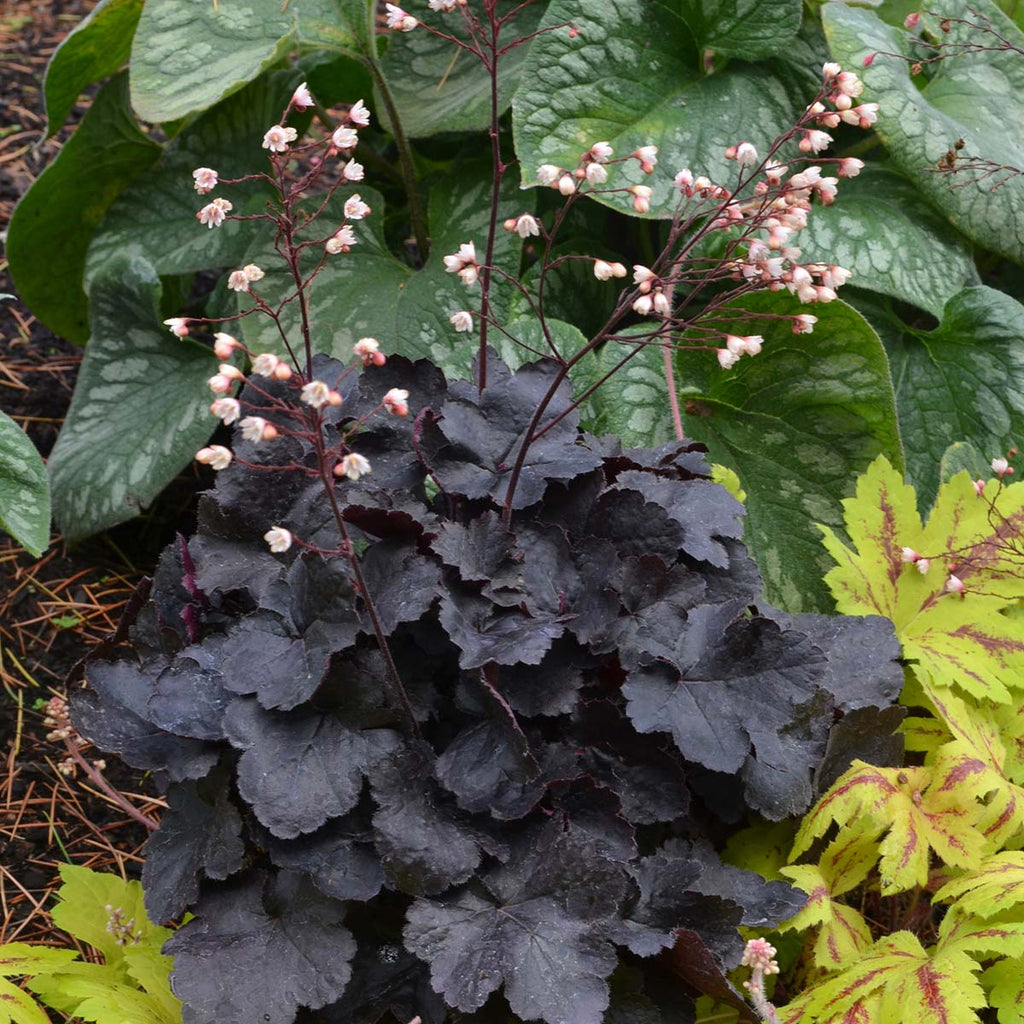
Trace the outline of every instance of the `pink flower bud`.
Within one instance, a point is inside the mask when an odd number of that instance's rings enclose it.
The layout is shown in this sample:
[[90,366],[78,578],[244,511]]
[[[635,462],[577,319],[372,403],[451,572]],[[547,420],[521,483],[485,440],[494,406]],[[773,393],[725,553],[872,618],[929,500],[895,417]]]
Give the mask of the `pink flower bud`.
[[214,400],[210,407],[211,414],[221,419],[225,425],[229,425],[236,421],[240,413],[240,404],[237,399],[230,397],[221,397]]
[[919,558],[916,563],[915,566],[917,570],[921,575],[925,575],[928,573],[930,566],[930,560],[926,558]]
[[641,169],[644,173],[648,174],[652,173],[657,162],[658,147],[650,145],[639,147],[630,155],[639,161]]
[[248,416],[241,420],[239,425],[242,436],[244,439],[253,443],[258,443],[265,439],[265,433],[269,425],[266,420],[261,417],[255,416]]
[[302,111],[315,105],[305,81],[295,89],[291,99],[291,104],[296,110]]
[[587,165],[585,173],[588,184],[593,187],[597,187],[606,183],[608,179],[608,173],[605,167],[596,162],[592,162]]
[[996,476],[1002,477],[1013,472],[1009,465],[1008,459],[999,457],[1001,458],[994,458],[991,462],[991,467]]
[[232,388],[232,381],[227,377],[220,374],[216,374],[208,379],[208,385],[211,391],[215,394],[225,394]]
[[985,487],[985,481],[981,479],[976,479],[978,480],[973,481],[973,485],[976,492],[977,496],[982,497]]
[[948,593],[957,593],[963,596],[965,589],[965,585],[957,576],[950,574],[944,585],[944,591]]
[[837,172],[840,177],[851,178],[858,175],[865,165],[864,162],[856,158],[848,157],[840,159]]
[[914,30],[919,26],[921,18],[919,12],[911,12],[906,17],[904,21],[904,27],[909,30]]
[[398,388],[391,388],[384,396],[382,401],[385,408],[388,412],[399,417],[404,417],[409,413],[407,401],[410,393],[406,390]]
[[180,338],[188,337],[189,331],[188,324],[189,322],[187,318],[171,318],[163,321],[164,325],[168,327],[172,334]]
[[263,353],[256,356],[252,363],[252,373],[266,377],[271,377],[274,373],[280,361],[278,357],[272,353]]
[[610,159],[614,151],[610,144],[606,141],[602,141],[594,144],[589,151],[589,155],[592,160],[602,163]]
[[200,449],[194,457],[197,462],[208,465],[216,471],[224,470],[231,463],[233,456],[229,449],[220,445],[212,445]]
[[364,366],[374,365],[381,366],[386,362],[386,357],[379,351],[379,343],[375,338],[367,337],[358,340],[353,347],[353,352],[361,361]]
[[572,175],[566,173],[559,178],[557,186],[560,193],[566,197],[573,194],[576,190],[576,183]]
[[862,66],[866,68],[871,66],[877,54],[873,53],[868,55],[863,59]]
[[544,164],[538,167],[536,175],[538,182],[542,185],[550,186],[554,185],[562,175],[561,169],[554,165],[548,164]]
[[407,14],[402,8],[390,3],[385,3],[386,15],[386,23],[387,27],[397,31],[408,32],[412,31],[418,26],[419,22],[413,17]]
[[288,381],[293,375],[291,367],[286,362],[279,362],[273,372],[273,379],[280,381]]
[[922,557],[913,549],[909,547],[901,547],[901,561],[905,563],[915,563]]
[[219,332],[214,335],[214,345],[213,350],[218,359],[223,362],[230,359],[235,349],[240,347],[240,343],[232,336],[223,332]]
[[218,370],[218,374],[225,377],[232,382],[244,380],[244,374],[236,367],[228,363],[220,363]]
[[735,148],[735,157],[740,166],[754,166],[758,161],[758,156],[756,148],[749,142],[743,141]]
[[633,185],[628,191],[634,196],[632,206],[636,212],[643,214],[649,212],[650,208],[650,199],[652,191],[649,187],[641,185]]

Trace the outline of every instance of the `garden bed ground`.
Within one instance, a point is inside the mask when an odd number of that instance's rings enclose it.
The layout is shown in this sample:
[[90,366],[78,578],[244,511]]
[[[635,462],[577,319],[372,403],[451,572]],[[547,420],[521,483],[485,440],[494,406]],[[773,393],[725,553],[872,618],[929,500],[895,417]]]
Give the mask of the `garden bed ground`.
[[[90,646],[115,628],[120,610],[163,542],[167,524],[143,520],[70,551],[57,536],[41,560],[33,559],[7,538],[0,539],[0,918],[0,940],[57,941],[46,913],[60,863],[67,861],[133,874],[139,870],[138,850],[147,832],[83,777],[67,778],[55,770],[67,753],[62,744],[49,742],[40,707],[54,693],[62,693],[67,672]],[[52,159],[73,128],[63,129],[53,140],[43,141],[45,122],[41,85],[46,63],[61,40],[88,12],[92,0],[53,0],[47,4],[8,0],[0,17],[0,92],[4,97],[8,121],[0,127],[0,232],[5,232],[17,200]],[[0,408],[23,426],[45,456],[52,448],[71,396],[82,350],[55,336],[16,301],[0,302]],[[109,782],[146,813],[158,812],[159,803],[142,777],[112,760],[106,774]],[[0,293],[14,292],[4,259],[0,263]]]

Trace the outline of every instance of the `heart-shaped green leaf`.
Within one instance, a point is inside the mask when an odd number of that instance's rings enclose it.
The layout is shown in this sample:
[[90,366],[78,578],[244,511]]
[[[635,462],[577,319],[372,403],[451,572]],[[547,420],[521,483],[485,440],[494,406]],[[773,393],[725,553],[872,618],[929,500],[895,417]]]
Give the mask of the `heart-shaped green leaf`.
[[0,528],[11,534],[33,557],[39,557],[48,545],[50,518],[50,493],[44,464],[32,442],[10,417],[0,411]]
[[84,342],[88,337],[86,296],[81,286],[89,241],[116,196],[158,158],[161,149],[139,130],[127,107],[127,75],[121,75],[109,83],[98,95],[80,125],[53,162],[23,197],[11,220],[6,253],[22,299],[42,322],[70,341]]
[[678,0],[678,8],[702,50],[709,49],[726,56],[735,56],[750,60],[764,58],[777,53],[793,40],[800,27],[802,8],[801,0],[686,0]]
[[[248,0],[244,6],[233,2],[213,3],[208,0],[164,0],[144,6],[131,49],[131,91],[133,107],[142,119],[153,122],[168,122],[207,108],[238,91],[299,44],[336,49],[357,49],[357,44],[333,0],[292,0],[284,5],[278,0]],[[276,123],[281,110],[277,110],[266,126]],[[235,109],[240,112],[244,109],[240,99]]]
[[[736,179],[736,164],[725,159],[725,148],[747,138],[764,153],[768,144],[792,123],[813,94],[796,71],[782,65],[752,65],[736,62],[709,76],[701,71],[699,53],[689,29],[679,16],[652,0],[553,0],[541,25],[548,26],[570,21],[580,30],[575,37],[562,30],[546,33],[534,41],[512,104],[515,145],[524,187],[536,183],[536,168],[543,163],[574,169],[582,156],[597,141],[609,141],[620,158],[647,144],[659,146],[658,163],[651,175],[643,175],[636,160],[611,167],[607,189],[642,183],[652,187],[651,215],[671,217],[675,204],[673,177],[683,166],[726,186]],[[621,193],[595,196],[600,201],[626,211],[633,209]]]
[[[722,322],[724,332],[764,335],[764,351],[755,358],[744,357],[732,370],[723,371],[708,351],[682,351],[677,358],[677,372],[687,434],[709,446],[711,460],[734,469],[747,495],[746,541],[759,565],[770,601],[789,611],[830,610],[831,601],[822,580],[831,563],[822,549],[815,522],[842,527],[841,499],[854,491],[855,478],[880,453],[901,467],[903,459],[888,363],[880,340],[862,316],[841,301],[804,307],[785,294],[760,293],[737,299],[737,305],[754,312],[788,316],[811,310],[819,319],[812,334],[793,335],[790,320],[754,318],[739,327],[734,320]],[[694,339],[695,344],[708,344],[704,337]]]
[[47,116],[47,137],[56,132],[67,118],[79,95],[85,87],[117,72],[128,60],[132,40],[143,5],[143,0],[101,0],[74,30],[65,37],[48,64],[44,80],[44,92]]
[[[906,34],[885,24],[873,11],[831,2],[824,9],[824,25],[832,52],[838,61],[862,74],[865,85],[863,100],[879,103],[877,130],[895,162],[907,173],[925,198],[943,212],[956,227],[975,242],[1019,262],[1024,261],[1024,141],[1012,127],[1024,123],[1024,61],[1018,52],[997,48],[995,40],[954,20],[942,38],[945,45],[962,48],[955,57],[933,64],[934,74],[928,82],[911,75],[911,61],[887,55],[909,53]],[[1024,34],[988,0],[978,0],[970,6],[1018,49],[1024,46]],[[928,10],[962,20],[966,10],[960,0],[937,0]],[[1002,173],[986,174],[969,166],[976,161],[1017,169],[1006,178]],[[940,163],[949,151],[954,153],[954,173],[940,173]],[[991,44],[993,48],[978,52],[962,51],[964,44]],[[865,57],[878,53],[868,68],[862,68]],[[964,144],[960,150],[953,148],[961,138]]]
[[947,302],[939,325],[933,331],[905,323],[883,302],[864,303],[858,296],[857,303],[879,333],[889,355],[901,431],[907,456],[907,473],[924,508],[931,504],[940,481],[941,463],[949,445],[966,440],[985,456],[986,463],[1024,439],[1024,406],[1019,383],[1024,377],[1024,306],[1006,294],[987,287],[972,287],[959,292]]
[[161,286],[155,270],[141,258],[126,256],[106,262],[90,287],[91,340],[82,365],[70,409],[49,461],[55,520],[66,538],[73,541],[131,518],[148,505],[187,463],[196,449],[209,437],[215,424],[207,410],[209,395],[204,382],[216,369],[217,362],[210,350],[188,339],[177,339],[160,324],[159,303]]

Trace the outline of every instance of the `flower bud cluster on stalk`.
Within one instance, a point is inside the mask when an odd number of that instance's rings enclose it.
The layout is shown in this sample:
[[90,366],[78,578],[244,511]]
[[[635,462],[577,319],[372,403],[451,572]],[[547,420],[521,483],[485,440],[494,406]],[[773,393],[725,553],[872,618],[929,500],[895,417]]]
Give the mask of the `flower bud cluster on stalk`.
[[[820,91],[793,126],[774,140],[764,155],[747,139],[728,147],[723,155],[737,165],[735,180],[722,184],[684,167],[674,175],[668,243],[650,265],[626,265],[595,255],[552,256],[552,246],[572,204],[582,196],[623,197],[637,214],[651,213],[652,187],[615,181],[625,163],[650,176],[660,160],[658,147],[647,143],[619,157],[609,141],[594,141],[572,168],[549,163],[537,167],[537,182],[559,192],[564,202],[549,224],[529,211],[504,220],[502,227],[542,251],[540,281],[570,259],[586,261],[599,282],[625,281],[608,324],[581,351],[563,357],[546,329],[550,357],[562,365],[564,378],[586,353],[607,342],[627,342],[617,331],[632,326],[619,368],[647,344],[664,348],[669,398],[681,437],[670,352],[678,348],[707,350],[724,371],[764,350],[764,335],[731,333],[721,322],[724,306],[732,300],[755,291],[788,292],[805,304],[829,303],[851,275],[844,267],[824,262],[803,262],[794,238],[807,225],[814,199],[826,206],[835,200],[839,178],[856,176],[864,165],[858,159],[818,157],[833,140],[826,130],[842,123],[868,128],[876,120],[877,104],[859,102],[864,85],[856,74],[826,62]],[[237,424],[244,440],[257,445],[288,435],[314,438],[321,464],[317,470],[329,490],[337,477],[355,480],[372,472],[371,462],[348,449],[366,416],[352,422],[330,447],[323,438],[324,411],[342,405],[341,380],[315,380],[305,295],[327,259],[347,254],[359,241],[356,226],[373,212],[357,193],[345,198],[342,221],[306,237],[338,188],[363,179],[365,170],[351,156],[371,115],[361,100],[351,106],[342,123],[320,138],[300,144],[296,129],[286,124],[290,112],[315,105],[306,83],[297,86],[281,117],[263,136],[271,173],[226,180],[212,167],[196,167],[191,176],[199,194],[259,177],[274,184],[278,204],[259,215],[277,226],[277,248],[287,263],[295,288],[274,306],[259,291],[265,271],[252,262],[228,273],[227,287],[252,299],[252,306],[237,316],[264,315],[275,322],[290,358],[252,351],[228,333],[216,332],[213,350],[223,362],[208,383],[214,398],[209,410],[227,425]],[[492,266],[496,202],[485,255],[470,238],[443,259],[446,271],[480,294],[479,308],[446,311],[454,334],[468,334],[480,327],[479,385],[486,384],[487,327],[509,333],[494,316],[490,302],[491,273],[499,274],[522,293],[543,326],[544,312],[518,280]],[[280,322],[284,306],[297,299],[302,314],[304,359],[298,358]],[[196,215],[209,230],[237,217],[228,198],[214,197]],[[509,508],[528,445],[545,432],[543,401],[515,461],[505,506]],[[788,320],[793,334],[811,333],[818,318],[811,314],[742,313],[744,319]],[[354,346],[352,367],[384,364],[386,357],[376,339],[363,338]],[[219,472],[239,458],[224,445],[212,444],[198,451],[195,459]],[[422,27],[446,39],[455,39],[388,4],[388,26],[406,32]],[[268,524],[266,542],[277,553],[304,542],[282,524]],[[374,411],[403,417],[408,414],[407,392],[392,388]],[[177,316],[164,322],[176,337],[186,337],[195,321]],[[305,249],[320,250],[319,262],[311,273],[299,269]],[[315,212],[296,217],[298,200],[313,193],[318,200]],[[722,234],[726,239],[720,255],[708,256],[705,243]],[[285,385],[285,397],[260,385],[261,377]],[[701,306],[691,309],[689,298],[698,292],[714,296]],[[438,1],[430,9],[450,13],[460,4]],[[636,318],[652,322],[649,331],[635,330]],[[239,357],[250,365],[248,376],[234,363]],[[235,392],[247,380],[245,399]],[[597,384],[577,399],[584,402]]]

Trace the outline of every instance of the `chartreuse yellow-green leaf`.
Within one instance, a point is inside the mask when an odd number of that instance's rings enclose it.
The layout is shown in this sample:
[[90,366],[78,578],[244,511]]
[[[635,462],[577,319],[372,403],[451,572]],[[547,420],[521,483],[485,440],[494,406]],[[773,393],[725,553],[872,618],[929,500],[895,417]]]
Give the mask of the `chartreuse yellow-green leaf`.
[[900,931],[879,940],[845,970],[811,989],[784,1008],[781,1014],[782,1024],[903,1024],[910,1021],[932,1024],[979,1024],[977,1009],[986,1005],[985,995],[975,976],[980,967],[976,961],[959,949],[938,947],[930,954],[911,932]]
[[990,1005],[997,1009],[999,1024],[1024,1024],[1024,958],[1001,960],[987,969],[982,976],[982,983],[988,991],[988,1000]]
[[30,996],[14,983],[5,979],[35,975],[40,972],[52,972],[67,968],[77,957],[77,951],[29,945],[21,943],[8,943],[0,947],[0,1024],[51,1024],[46,1014]]
[[[976,697],[997,702],[1010,702],[1010,688],[1024,686],[1024,618],[1000,614],[1024,596],[1024,579],[1014,541],[1024,527],[1024,483],[1004,487],[991,479],[980,496],[966,473],[959,474],[943,485],[927,523],[923,525],[917,511],[914,491],[884,457],[877,458],[858,482],[855,496],[843,501],[846,531],[853,546],[849,548],[830,527],[821,527],[826,548],[837,564],[825,577],[841,613],[882,614],[893,620],[906,659],[913,663],[921,681],[939,688],[957,686]],[[902,557],[905,547],[928,559],[927,573]],[[964,596],[945,591],[951,573],[965,584]]]
[[805,818],[795,840],[791,858],[797,858],[834,823],[869,842],[881,838],[879,871],[881,893],[888,895],[927,883],[932,849],[948,865],[974,870],[981,862],[987,840],[974,826],[984,808],[978,801],[992,789],[984,762],[953,743],[939,750],[934,765],[900,768],[879,768],[857,760]]
[[948,883],[935,893],[934,901],[954,899],[962,912],[984,917],[993,916],[1008,908],[1024,901],[1024,853],[1017,851],[1002,851],[986,859],[979,868]]
[[783,931],[820,927],[813,949],[814,964],[826,970],[834,970],[857,958],[872,942],[870,930],[862,915],[854,908],[836,901],[836,897],[848,892],[863,882],[878,859],[877,844],[874,839],[856,832],[844,832],[829,845],[818,864],[796,865],[782,868],[780,873],[808,894],[808,902],[798,914],[779,927]]

